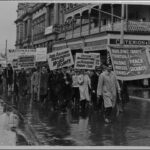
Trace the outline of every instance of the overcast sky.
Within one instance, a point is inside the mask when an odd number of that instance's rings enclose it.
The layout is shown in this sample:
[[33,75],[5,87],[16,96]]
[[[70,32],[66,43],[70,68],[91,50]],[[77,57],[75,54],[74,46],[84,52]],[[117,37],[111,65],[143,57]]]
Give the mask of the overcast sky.
[[7,39],[8,43],[7,47],[11,49],[11,48],[15,48],[16,34],[16,27],[14,21],[16,20],[17,16],[16,9],[17,11],[17,6],[18,2],[14,1],[0,1],[0,53],[3,52],[4,54],[5,50],[6,41]]

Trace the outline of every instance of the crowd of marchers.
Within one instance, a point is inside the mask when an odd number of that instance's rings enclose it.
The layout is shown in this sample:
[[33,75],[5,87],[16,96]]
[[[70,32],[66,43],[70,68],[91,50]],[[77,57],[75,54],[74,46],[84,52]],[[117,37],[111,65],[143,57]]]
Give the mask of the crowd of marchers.
[[30,69],[25,69],[23,68],[19,70],[13,70],[12,65],[8,64],[7,68],[2,70],[0,76],[0,81],[4,91],[13,92],[13,94],[18,95],[24,96],[29,95],[33,101],[39,103],[43,106],[50,107],[55,111],[59,111],[65,114],[67,109],[75,108],[79,108],[81,112],[91,108],[95,111],[99,111],[103,113],[105,123],[110,123],[112,120],[112,113],[113,109],[116,109],[116,115],[124,111],[124,106],[129,100],[128,90],[127,87],[127,83],[124,81],[117,80],[116,76],[112,69],[112,66],[108,65],[104,65],[94,70],[79,70],[72,67],[68,67],[55,70],[49,70],[48,66],[43,66],[37,67]]

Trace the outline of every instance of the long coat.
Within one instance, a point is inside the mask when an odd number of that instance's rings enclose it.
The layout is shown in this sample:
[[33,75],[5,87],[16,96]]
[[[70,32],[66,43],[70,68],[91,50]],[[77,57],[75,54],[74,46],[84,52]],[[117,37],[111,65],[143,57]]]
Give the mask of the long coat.
[[40,73],[36,71],[36,72],[33,73],[31,77],[31,93],[34,92],[34,93],[38,93],[38,89],[40,80]]
[[25,88],[27,83],[26,74],[26,72],[24,71],[22,72],[20,72],[18,76],[19,84],[19,88]]
[[117,90],[120,91],[120,88],[118,82],[114,73],[112,71],[110,74],[106,71],[102,73],[99,77],[97,92],[97,95],[102,95],[103,97],[104,103],[104,107],[106,108],[110,107],[114,107],[116,103],[117,94]]
[[129,95],[127,85],[127,81],[120,81],[119,79],[119,83],[121,90],[121,96],[122,104],[124,105],[129,102]]
[[13,82],[13,71],[12,67],[11,67],[7,69],[6,72],[6,76],[7,84],[12,84]]
[[79,88],[80,94],[80,98],[81,102],[83,100],[91,101],[90,100],[89,88],[91,88],[91,81],[88,75],[79,75],[78,78]]
[[47,95],[48,89],[48,73],[42,73],[41,71],[40,78],[40,95]]
[[67,73],[65,76],[64,90],[64,91],[63,95],[64,99],[69,100],[72,98],[72,79],[70,75],[70,74]]
[[98,76],[95,72],[91,77],[91,90],[95,90],[93,91],[97,92],[98,78]]

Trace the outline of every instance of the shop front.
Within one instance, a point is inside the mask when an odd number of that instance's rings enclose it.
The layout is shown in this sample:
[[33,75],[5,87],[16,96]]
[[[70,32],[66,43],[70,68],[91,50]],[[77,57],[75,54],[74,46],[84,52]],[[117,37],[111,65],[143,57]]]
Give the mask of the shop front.
[[[110,58],[109,53],[107,49],[108,46],[114,46],[120,45],[120,40],[121,36],[119,32],[108,32],[102,35],[98,35],[89,37],[84,37],[84,41],[83,38],[81,38],[76,40],[74,39],[71,41],[64,41],[66,42],[53,45],[53,50],[60,50],[68,47],[72,50],[71,51],[74,59],[76,53],[98,53],[100,54],[100,58],[101,64],[107,64],[111,61]],[[129,34],[125,33],[124,36],[124,46],[129,46],[133,47],[142,46],[140,47],[146,46],[150,46],[150,35],[146,34]],[[150,79],[144,79],[139,80],[136,80],[131,83],[134,84],[137,86],[149,87],[150,85]]]
[[100,63],[103,64],[107,64],[107,60],[108,54],[107,49],[108,41],[108,37],[106,33],[102,34],[101,34],[85,38],[85,43],[84,50],[83,48],[84,53],[96,53],[100,54]]
[[84,43],[81,39],[77,41],[68,42],[67,44],[68,46],[71,50],[72,55],[74,60],[75,60],[76,53],[82,53],[83,52],[84,44]]
[[[136,46],[141,47],[146,47],[148,46],[149,48],[150,44],[150,35],[146,34],[135,34],[133,35],[129,34],[125,34],[124,37],[124,46],[127,46],[136,47],[134,46],[138,47]],[[150,80],[148,77],[147,79],[135,80],[131,82],[130,80],[129,84],[141,87],[150,87]],[[108,35],[109,37],[109,45],[119,45],[120,43],[120,35],[118,34],[112,34]]]
[[62,50],[66,48],[70,48],[71,50],[72,55],[74,60],[75,58],[76,53],[82,53],[83,51],[84,46],[84,42],[80,39],[76,41],[67,41],[62,43],[56,44],[53,45],[53,51],[57,51]]

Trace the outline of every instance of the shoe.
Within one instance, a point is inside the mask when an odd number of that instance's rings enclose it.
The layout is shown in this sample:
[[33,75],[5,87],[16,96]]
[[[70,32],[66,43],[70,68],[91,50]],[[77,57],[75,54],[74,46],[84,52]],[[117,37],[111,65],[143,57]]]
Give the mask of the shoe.
[[62,111],[60,114],[63,115],[68,113],[66,111]]
[[109,119],[109,123],[112,123],[112,120]]
[[119,111],[121,113],[125,112],[124,111],[123,108],[120,108]]
[[109,119],[105,118],[104,122],[105,120],[105,123],[110,123]]

